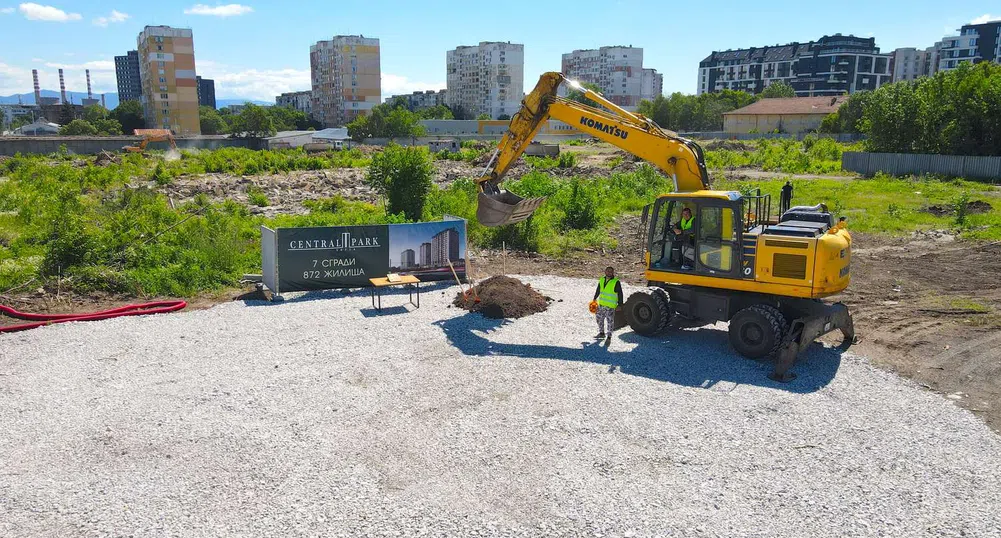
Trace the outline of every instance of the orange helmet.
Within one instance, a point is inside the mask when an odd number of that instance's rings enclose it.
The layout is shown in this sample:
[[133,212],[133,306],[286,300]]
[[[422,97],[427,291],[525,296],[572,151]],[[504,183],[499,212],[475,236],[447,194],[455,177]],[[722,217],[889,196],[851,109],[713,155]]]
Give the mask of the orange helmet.
[[598,305],[597,301],[592,300],[589,304],[588,307],[591,314],[596,314],[598,310]]

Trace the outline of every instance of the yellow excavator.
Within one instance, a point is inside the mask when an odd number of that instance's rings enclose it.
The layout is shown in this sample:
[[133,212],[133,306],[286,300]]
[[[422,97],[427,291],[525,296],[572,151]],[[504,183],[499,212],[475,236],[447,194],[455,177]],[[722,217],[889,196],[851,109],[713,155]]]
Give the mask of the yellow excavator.
[[[770,378],[786,382],[796,377],[789,371],[799,354],[818,337],[838,329],[843,333],[842,350],[855,342],[853,323],[847,307],[841,303],[828,304],[819,299],[842,292],[850,282],[851,240],[843,218],[836,223],[824,204],[792,207],[773,219],[770,195],[712,190],[701,146],[655,124],[650,118],[628,111],[555,71],[543,74],[534,90],[527,95],[478,182],[479,189],[477,219],[487,227],[512,224],[528,218],[545,199],[525,199],[499,187],[503,177],[528,146],[545,121],[552,118],[616,146],[656,166],[672,180],[674,189],[644,208],[642,224],[647,236],[644,261],[648,289],[630,294],[615,325],[627,325],[645,337],[659,334],[675,317],[708,322],[729,321],[729,342],[740,354],[755,359],[772,358],[775,366]],[[557,89],[565,83],[605,109],[593,107],[557,95]]]
[[172,149],[176,150],[177,148],[173,134],[169,129],[134,129],[134,135],[143,137],[137,146],[123,146],[123,150],[130,153],[142,153],[148,144],[154,142],[167,141]]

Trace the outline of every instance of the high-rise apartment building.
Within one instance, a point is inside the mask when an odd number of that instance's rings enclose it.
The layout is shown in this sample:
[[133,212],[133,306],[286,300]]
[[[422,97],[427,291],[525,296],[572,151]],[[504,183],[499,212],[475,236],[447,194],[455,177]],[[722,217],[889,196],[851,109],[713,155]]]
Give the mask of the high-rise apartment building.
[[122,56],[115,56],[115,65],[119,102],[130,100],[140,101],[142,96],[142,88],[140,72],[138,51],[133,50]]
[[216,109],[215,85],[213,79],[204,79],[200,76],[196,76],[197,88],[197,93],[199,106],[207,106]]
[[697,93],[717,92],[724,89],[741,90],[756,94],[773,82],[783,81],[792,86],[798,96],[835,96],[863,90],[872,90],[892,81],[891,61],[893,54],[880,54],[874,39],[836,34],[812,42],[713,52],[700,63],[698,78]]
[[604,96],[612,102],[628,110],[634,110],[642,99],[651,99],[662,92],[663,78],[653,69],[643,69],[643,49],[639,47],[625,46],[605,46],[598,49],[589,49],[577,50],[562,55],[562,72],[570,79],[597,85]]
[[392,103],[400,100],[404,102],[409,110],[414,111],[431,108],[440,105],[447,105],[446,95],[447,91],[443,89],[438,91],[433,90],[419,91],[415,91],[410,94],[406,94],[394,95],[385,99],[385,103]]
[[304,91],[289,92],[276,96],[276,106],[283,107],[289,107],[304,113],[309,118],[312,113],[312,92],[308,90]]
[[400,268],[405,269],[410,268],[415,266],[415,251],[412,249],[406,249],[401,252]]
[[460,46],[446,53],[446,100],[449,107],[461,116],[471,119],[481,114],[485,114],[494,119],[515,114],[520,108],[524,93],[524,45],[507,42],[481,42],[476,46]]
[[458,261],[460,249],[458,231],[454,228],[448,228],[438,233],[432,237],[431,246],[431,266],[436,267],[442,267],[447,266],[449,261],[454,262]]
[[429,242],[425,242],[420,245],[419,250],[419,263],[422,268],[431,267],[432,257],[432,244]]
[[310,57],[312,88],[312,111],[314,118],[325,127],[343,126],[359,115],[367,114],[372,108],[380,103],[381,95],[380,39],[361,36],[334,36],[332,40],[318,42],[310,48]]
[[941,43],[938,70],[945,71],[957,68],[960,63],[967,62],[975,63],[986,62],[1001,63],[1001,19],[979,24],[968,24],[961,27],[958,36],[946,36]]
[[147,127],[169,129],[179,136],[200,135],[199,106],[192,30],[165,26],[146,26],[137,39],[138,56],[142,86],[142,101]]

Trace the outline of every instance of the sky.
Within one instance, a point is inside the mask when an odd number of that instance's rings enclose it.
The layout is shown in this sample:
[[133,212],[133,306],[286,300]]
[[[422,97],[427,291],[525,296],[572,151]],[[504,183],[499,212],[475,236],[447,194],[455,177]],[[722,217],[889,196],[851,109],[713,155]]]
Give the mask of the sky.
[[90,68],[95,93],[116,91],[113,57],[136,47],[136,37],[144,25],[166,25],[193,29],[197,75],[215,80],[217,99],[239,98],[272,101],[278,93],[309,89],[309,45],[336,35],[362,35],[381,39],[382,97],[419,90],[445,88],[445,52],[459,45],[471,45],[483,41],[511,41],[525,46],[525,90],[530,90],[543,72],[560,69],[562,53],[610,45],[630,45],[644,48],[644,65],[664,74],[664,92],[695,93],[698,63],[713,51],[812,40],[833,32],[873,38],[884,53],[899,47],[928,47],[968,22],[1001,18],[1001,3],[985,1],[954,0],[944,4],[939,0],[814,2],[777,0],[765,2],[679,2],[627,0],[552,2],[526,1],[485,2],[440,0],[429,2],[389,1],[244,1],[240,3],[152,2],[43,0],[25,3],[0,0],[0,95],[32,92],[31,69],[38,68],[43,89],[59,90],[57,68],[64,68],[68,90],[86,92],[84,69]]

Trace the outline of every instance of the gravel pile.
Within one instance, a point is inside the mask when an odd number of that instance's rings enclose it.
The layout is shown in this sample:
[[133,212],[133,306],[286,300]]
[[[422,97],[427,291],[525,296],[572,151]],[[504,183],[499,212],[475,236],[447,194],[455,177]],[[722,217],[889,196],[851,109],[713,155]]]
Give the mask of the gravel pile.
[[552,277],[524,278],[554,300],[547,311],[514,321],[492,320],[448,306],[457,288],[438,288],[425,293],[420,310],[403,311],[407,295],[383,297],[384,313],[373,313],[367,293],[314,295],[278,304],[226,304],[206,311],[55,326],[0,337],[0,536],[755,536],[1001,536],[1001,440],[976,418],[945,399],[853,357],[814,346],[791,385],[768,381],[769,366],[740,358],[729,351],[724,325],[673,331],[656,341],[621,330],[607,350],[589,339],[596,329],[587,308],[595,282]]

